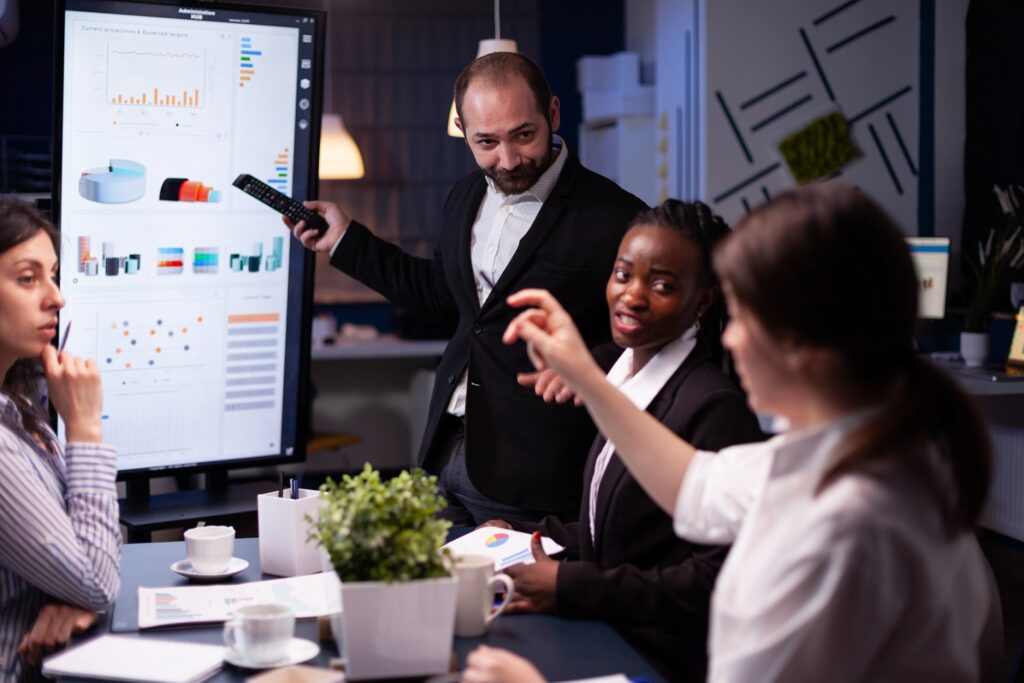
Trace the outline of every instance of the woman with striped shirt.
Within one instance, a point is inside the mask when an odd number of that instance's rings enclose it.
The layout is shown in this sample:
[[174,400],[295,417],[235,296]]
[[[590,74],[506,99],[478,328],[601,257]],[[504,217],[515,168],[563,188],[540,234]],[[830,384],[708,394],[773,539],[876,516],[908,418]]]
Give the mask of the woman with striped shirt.
[[[18,202],[0,199],[0,376],[4,377],[0,393],[0,678],[3,682],[40,680],[39,661],[42,654],[67,642],[72,632],[91,626],[95,611],[106,608],[114,598],[119,585],[120,536],[115,485],[116,461],[114,449],[101,443],[101,382],[94,363],[57,350],[50,344],[57,332],[57,312],[65,303],[55,283],[57,235],[53,227],[37,212]],[[67,448],[61,445],[48,425],[38,397],[38,367],[41,362],[50,400],[67,425]]]

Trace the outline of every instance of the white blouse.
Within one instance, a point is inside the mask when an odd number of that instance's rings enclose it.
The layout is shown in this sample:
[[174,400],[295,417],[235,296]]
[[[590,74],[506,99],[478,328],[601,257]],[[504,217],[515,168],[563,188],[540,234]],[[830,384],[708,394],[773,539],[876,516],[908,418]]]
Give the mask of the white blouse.
[[820,428],[782,435],[766,442],[734,446],[715,455],[698,451],[689,467],[675,505],[676,534],[696,542],[733,545],[713,591],[709,646],[710,658],[709,681],[737,683],[745,681],[975,681],[978,677],[978,644],[991,602],[983,558],[974,536],[964,533],[951,540],[945,535],[937,506],[923,488],[895,474],[881,477],[845,475],[816,496],[815,488],[835,460],[838,445],[866,418],[863,412]]
[[[639,410],[646,410],[668,381],[682,365],[695,347],[698,328],[692,325],[681,336],[658,351],[637,373],[633,374],[633,349],[626,348],[607,374],[608,381],[619,389]],[[588,499],[591,540],[596,543],[596,513],[599,488],[608,464],[617,447],[607,439],[596,459]]]

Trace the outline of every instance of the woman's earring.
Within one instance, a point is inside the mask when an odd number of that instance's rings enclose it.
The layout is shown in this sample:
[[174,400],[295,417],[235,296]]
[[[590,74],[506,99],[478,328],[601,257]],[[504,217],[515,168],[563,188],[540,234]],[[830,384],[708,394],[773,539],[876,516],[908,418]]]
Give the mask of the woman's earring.
[[694,325],[695,332],[699,332],[701,328],[701,323],[700,316],[699,314],[696,318]]

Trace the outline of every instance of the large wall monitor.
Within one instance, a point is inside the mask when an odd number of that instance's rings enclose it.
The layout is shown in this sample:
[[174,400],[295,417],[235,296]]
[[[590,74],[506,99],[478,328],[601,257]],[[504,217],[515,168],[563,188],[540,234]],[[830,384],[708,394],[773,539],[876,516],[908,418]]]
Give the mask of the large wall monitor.
[[918,276],[919,292],[919,317],[927,319],[942,319],[945,315],[945,310],[950,249],[950,239],[942,237],[912,237],[907,240]]
[[55,212],[61,231],[61,288],[68,303],[61,314],[61,333],[70,322],[68,350],[96,360],[103,374],[105,439],[117,447],[120,473],[278,462],[301,455],[308,366],[308,327],[312,261],[283,226],[277,214],[230,185],[237,174],[249,173],[298,200],[315,196],[323,13],[203,2],[63,0],[57,11],[57,158],[59,186],[55,188]]

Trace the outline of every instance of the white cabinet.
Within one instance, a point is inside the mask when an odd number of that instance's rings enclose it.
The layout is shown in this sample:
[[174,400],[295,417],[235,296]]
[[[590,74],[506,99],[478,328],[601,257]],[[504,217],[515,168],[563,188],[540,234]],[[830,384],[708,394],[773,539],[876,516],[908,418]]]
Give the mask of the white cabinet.
[[580,158],[584,166],[609,178],[650,205],[658,202],[656,178],[655,135],[655,120],[653,115],[639,115],[582,123],[579,130]]

